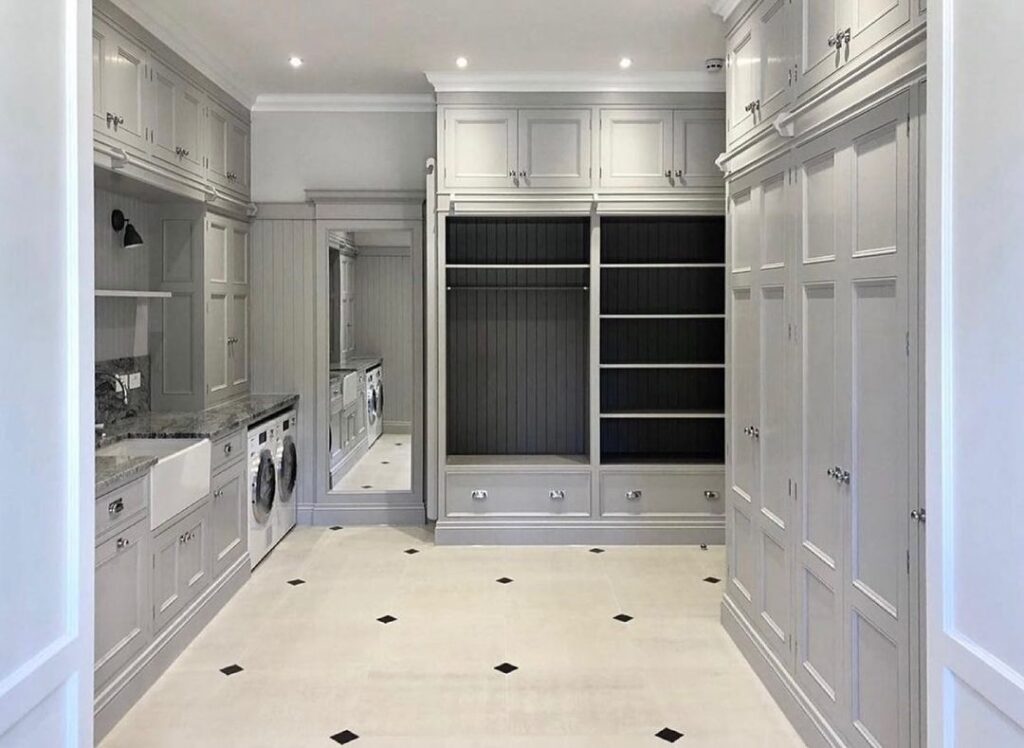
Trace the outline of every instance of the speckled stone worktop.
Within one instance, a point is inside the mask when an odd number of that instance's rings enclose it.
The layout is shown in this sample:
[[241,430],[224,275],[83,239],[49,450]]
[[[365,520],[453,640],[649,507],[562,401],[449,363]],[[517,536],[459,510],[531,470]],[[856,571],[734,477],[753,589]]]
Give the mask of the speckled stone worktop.
[[[250,395],[221,404],[200,412],[147,413],[111,424],[102,436],[98,437],[96,445],[98,449],[128,438],[188,438],[216,440],[232,432],[292,407],[298,402],[299,395]],[[157,460],[145,457],[108,457],[96,456],[96,496],[102,495],[106,491],[131,479],[143,475]]]
[[356,354],[346,358],[344,362],[331,367],[331,372],[342,372],[365,371],[377,365],[382,363],[382,357],[373,355]]

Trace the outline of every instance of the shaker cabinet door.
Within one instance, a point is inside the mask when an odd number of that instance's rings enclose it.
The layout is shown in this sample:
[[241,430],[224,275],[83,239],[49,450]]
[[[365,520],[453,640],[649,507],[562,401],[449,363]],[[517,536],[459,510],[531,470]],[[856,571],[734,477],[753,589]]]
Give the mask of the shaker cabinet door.
[[444,184],[450,188],[512,188],[516,186],[518,167],[518,111],[514,109],[489,109],[467,110],[446,110],[444,117]]
[[604,187],[639,188],[671,188],[672,182],[674,125],[674,113],[670,110],[603,110],[601,114],[601,165],[600,184]]
[[526,188],[577,188],[591,186],[591,110],[547,110],[529,109],[520,111],[518,125],[520,186]]
[[96,548],[95,585],[96,612],[95,641],[95,687],[100,688],[146,646],[151,635],[149,570],[151,563],[148,542],[148,521],[144,518]]

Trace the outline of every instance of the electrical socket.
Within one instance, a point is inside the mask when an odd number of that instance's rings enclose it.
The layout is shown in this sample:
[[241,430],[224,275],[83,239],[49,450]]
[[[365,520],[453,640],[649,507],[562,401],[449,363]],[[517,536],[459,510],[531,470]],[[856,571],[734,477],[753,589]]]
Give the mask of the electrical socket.
[[120,384],[123,390],[127,391],[130,387],[130,376],[127,374],[116,374],[115,377]]
[[141,372],[134,372],[129,375],[129,389],[133,390],[141,387]]

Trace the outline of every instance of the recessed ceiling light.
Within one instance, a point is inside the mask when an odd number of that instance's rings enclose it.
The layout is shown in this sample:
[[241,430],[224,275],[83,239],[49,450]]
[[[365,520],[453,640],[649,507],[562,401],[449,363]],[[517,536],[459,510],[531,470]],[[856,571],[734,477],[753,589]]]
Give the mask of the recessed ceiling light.
[[303,62],[302,58],[295,56],[291,56],[289,60],[289,64],[294,68],[298,68],[302,66]]
[[458,68],[465,68],[469,65],[467,57],[461,56],[456,59],[455,63]]
[[632,65],[632,59],[628,57],[624,57],[620,59],[619,64],[620,68],[624,70],[630,68]]

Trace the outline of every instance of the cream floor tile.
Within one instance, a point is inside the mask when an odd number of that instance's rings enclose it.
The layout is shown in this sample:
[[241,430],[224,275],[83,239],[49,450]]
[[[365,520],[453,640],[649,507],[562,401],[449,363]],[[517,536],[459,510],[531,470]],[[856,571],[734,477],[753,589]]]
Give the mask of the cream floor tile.
[[[102,744],[102,748],[252,746],[271,748],[331,747],[330,736],[347,729],[360,736],[354,748],[658,748],[657,732],[667,727],[685,734],[685,746],[794,748],[803,744],[718,623],[723,584],[708,584],[703,577],[725,577],[725,554],[718,548],[608,546],[599,554],[586,547],[436,547],[428,529],[346,527],[340,530],[296,528],[255,571],[251,578]],[[234,663],[244,670],[228,677],[219,670]],[[507,662],[518,668],[507,675],[494,668]],[[625,623],[613,618],[622,612],[633,618]],[[387,614],[396,619],[386,624],[376,620]]]

